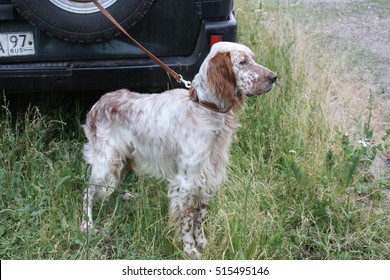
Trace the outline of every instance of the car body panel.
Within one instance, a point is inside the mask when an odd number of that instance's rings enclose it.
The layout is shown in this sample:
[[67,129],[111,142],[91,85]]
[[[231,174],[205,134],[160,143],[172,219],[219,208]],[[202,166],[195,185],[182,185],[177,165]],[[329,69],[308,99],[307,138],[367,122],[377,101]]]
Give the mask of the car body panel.
[[[10,92],[19,91],[36,91],[47,92],[56,91],[109,90],[124,87],[140,90],[150,90],[166,88],[171,81],[165,72],[124,36],[119,36],[111,40],[100,43],[88,44],[69,43],[50,36],[46,34],[27,22],[10,7],[9,1],[0,0],[0,33],[15,32],[34,32],[36,55],[9,57],[0,57],[0,89]],[[131,35],[152,52],[186,79],[192,79],[209,50],[210,44],[209,38],[211,34],[221,35],[225,41],[236,41],[237,26],[236,21],[232,12],[232,2],[228,0],[201,1],[159,0],[139,23],[129,30]],[[210,6],[214,8],[214,18],[209,10]]]

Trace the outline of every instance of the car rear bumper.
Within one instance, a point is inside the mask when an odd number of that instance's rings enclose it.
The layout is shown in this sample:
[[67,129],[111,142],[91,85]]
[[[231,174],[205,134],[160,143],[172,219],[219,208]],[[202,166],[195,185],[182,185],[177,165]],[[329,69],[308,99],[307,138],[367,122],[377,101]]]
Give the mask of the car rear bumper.
[[[7,92],[28,92],[34,91],[47,92],[68,91],[99,90],[106,91],[125,87],[135,90],[159,90],[174,86],[175,88],[179,86],[168,74],[151,60],[146,58],[131,58],[129,59],[119,59],[58,61],[35,63],[4,64],[0,65],[0,90]],[[232,13],[228,20],[224,21],[215,21],[203,23],[197,44],[192,54],[188,56],[178,57],[160,57],[161,60],[180,74],[187,80],[192,80],[209,51],[210,46],[209,35],[222,35],[224,41],[237,41],[236,19]]]

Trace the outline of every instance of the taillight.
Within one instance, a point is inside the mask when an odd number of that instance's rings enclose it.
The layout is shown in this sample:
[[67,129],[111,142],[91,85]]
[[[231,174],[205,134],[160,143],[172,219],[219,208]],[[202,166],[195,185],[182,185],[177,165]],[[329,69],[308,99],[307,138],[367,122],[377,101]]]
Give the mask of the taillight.
[[219,41],[223,41],[223,36],[221,35],[210,35],[210,47],[216,43],[221,42]]

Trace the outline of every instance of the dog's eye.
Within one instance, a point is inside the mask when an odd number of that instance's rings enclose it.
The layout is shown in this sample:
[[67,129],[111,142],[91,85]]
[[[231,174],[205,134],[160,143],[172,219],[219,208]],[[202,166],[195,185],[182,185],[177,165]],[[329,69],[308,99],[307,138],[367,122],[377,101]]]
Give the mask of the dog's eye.
[[241,65],[245,65],[249,62],[246,60],[247,59],[243,60],[240,62],[238,63]]

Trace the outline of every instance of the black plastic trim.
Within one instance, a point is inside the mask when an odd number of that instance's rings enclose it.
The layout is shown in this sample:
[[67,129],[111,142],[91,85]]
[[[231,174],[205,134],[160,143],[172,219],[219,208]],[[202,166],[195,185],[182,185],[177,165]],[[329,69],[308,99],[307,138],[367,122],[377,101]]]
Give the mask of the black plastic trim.
[[[122,88],[127,88],[135,90],[143,90],[148,91],[153,90],[160,91],[172,86],[179,87],[180,85],[170,79],[166,73],[150,59],[142,58],[137,59],[89,60],[81,60],[63,63],[53,62],[49,63],[11,64],[0,65],[0,90],[7,92],[26,92],[38,90],[42,92],[72,91],[91,90],[103,90],[107,91]],[[200,33],[196,47],[192,55],[184,57],[166,57],[160,58],[166,63],[183,76],[186,80],[191,80],[197,72],[201,64],[209,51],[210,43],[208,40],[211,34],[215,34],[222,35],[225,41],[237,41],[237,24],[233,14],[231,14],[228,20],[217,22],[203,22],[202,29]]]
[[1,4],[0,7],[0,20],[14,20],[18,17],[17,16],[16,10],[15,10],[13,5],[11,4]]

